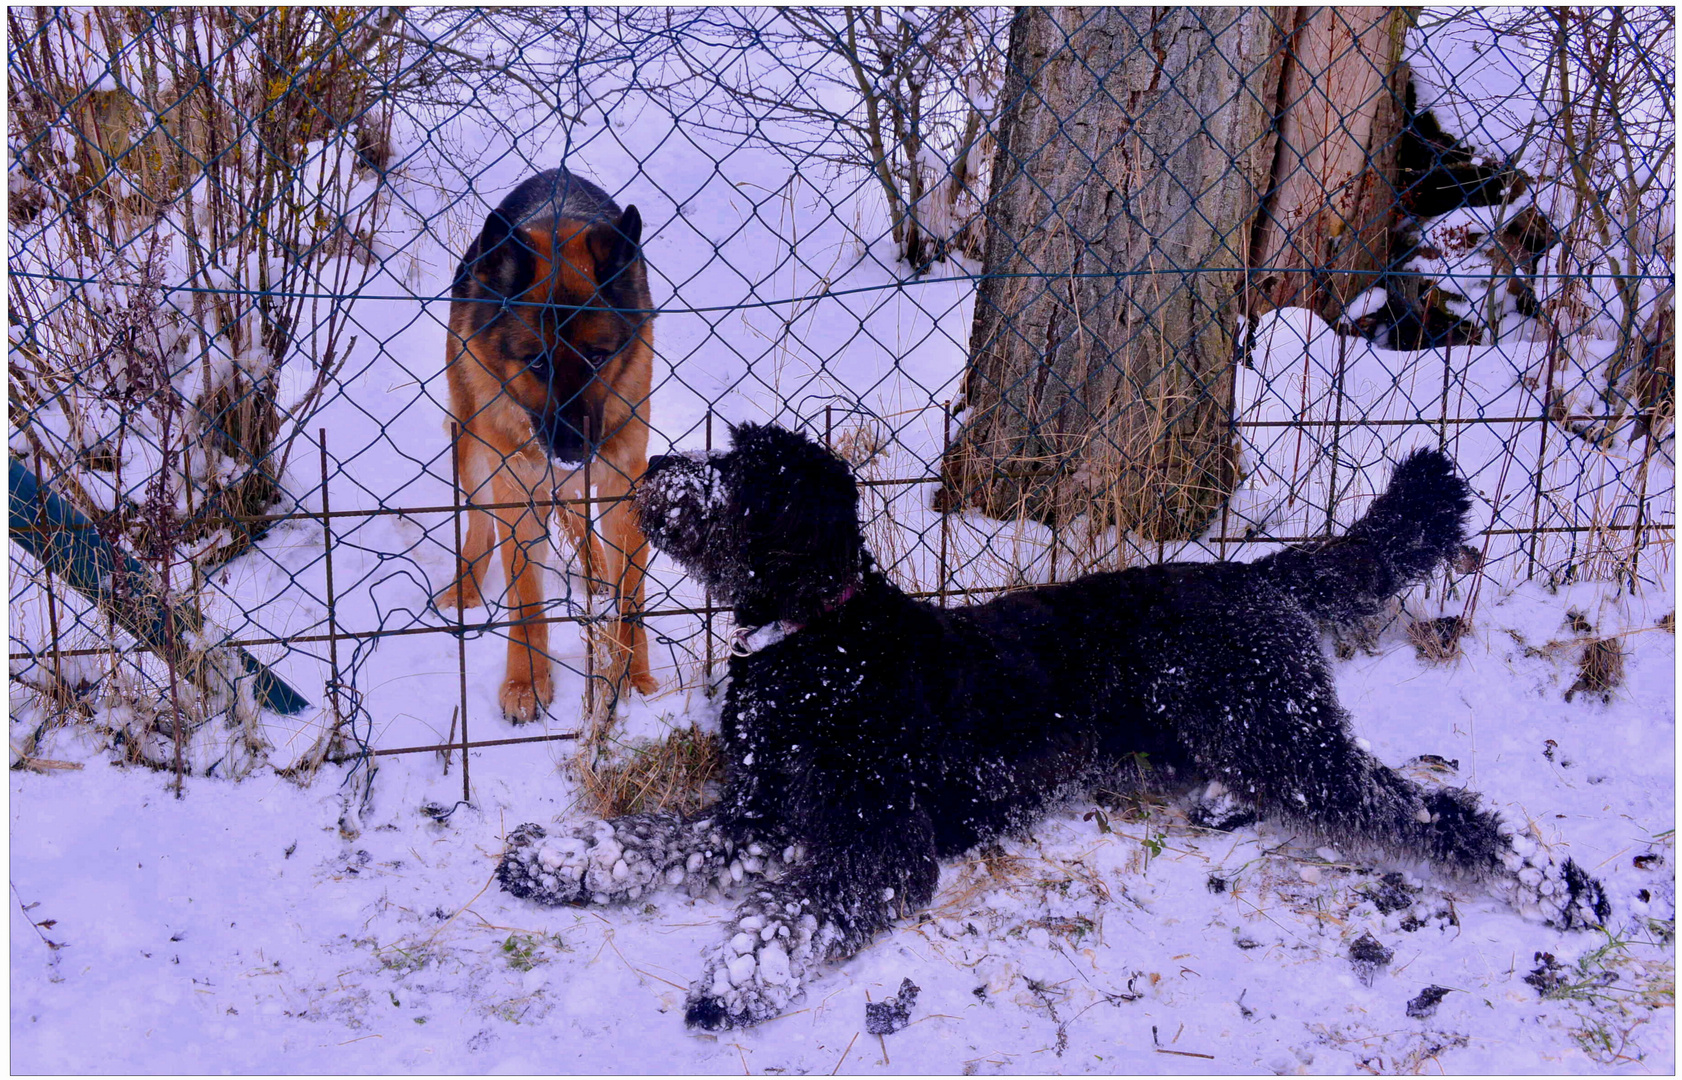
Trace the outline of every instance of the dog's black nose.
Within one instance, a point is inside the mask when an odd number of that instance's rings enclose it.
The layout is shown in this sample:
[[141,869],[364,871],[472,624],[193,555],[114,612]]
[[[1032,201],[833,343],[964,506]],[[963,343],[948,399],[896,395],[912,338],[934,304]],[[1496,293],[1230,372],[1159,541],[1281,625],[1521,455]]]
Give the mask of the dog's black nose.
[[718,1031],[730,1027],[730,1017],[723,1003],[714,997],[700,997],[689,1002],[686,1009],[686,1023],[691,1027],[709,1031]]
[[651,472],[663,468],[668,467],[674,459],[671,455],[657,455],[648,459],[647,470]]

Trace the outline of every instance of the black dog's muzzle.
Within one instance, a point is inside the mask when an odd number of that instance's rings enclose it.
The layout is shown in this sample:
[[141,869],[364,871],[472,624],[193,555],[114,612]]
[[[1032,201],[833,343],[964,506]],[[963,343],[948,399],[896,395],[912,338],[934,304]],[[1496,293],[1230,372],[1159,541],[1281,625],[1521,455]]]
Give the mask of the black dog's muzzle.
[[721,489],[716,469],[711,458],[704,453],[657,455],[649,459],[648,467],[635,487],[634,502],[643,534],[656,547],[688,566],[702,553]]

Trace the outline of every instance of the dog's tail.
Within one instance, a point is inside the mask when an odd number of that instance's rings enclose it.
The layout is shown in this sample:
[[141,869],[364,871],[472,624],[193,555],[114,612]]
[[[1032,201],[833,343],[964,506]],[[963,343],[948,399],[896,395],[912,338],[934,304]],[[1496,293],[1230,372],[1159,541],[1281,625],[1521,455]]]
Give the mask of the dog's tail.
[[1452,556],[1464,543],[1472,493],[1448,456],[1437,450],[1416,450],[1398,465],[1386,490],[1341,537],[1281,551],[1263,560],[1314,619],[1330,627],[1346,626],[1381,612],[1386,601],[1425,578],[1441,563]]

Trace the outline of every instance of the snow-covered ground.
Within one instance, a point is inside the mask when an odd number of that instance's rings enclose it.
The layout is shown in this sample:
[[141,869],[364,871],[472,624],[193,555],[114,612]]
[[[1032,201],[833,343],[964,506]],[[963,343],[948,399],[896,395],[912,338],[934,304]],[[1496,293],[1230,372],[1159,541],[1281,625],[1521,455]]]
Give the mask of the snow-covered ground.
[[[193,776],[178,801],[168,774],[115,767],[95,725],[52,731],[33,756],[80,767],[11,772],[12,1069],[27,1072],[768,1072],[1674,1071],[1674,630],[1658,624],[1675,610],[1669,549],[1647,548],[1634,595],[1613,583],[1521,584],[1525,537],[1498,535],[1484,553],[1492,572],[1411,598],[1414,615],[1470,615],[1461,656],[1445,664],[1420,659],[1400,623],[1335,671],[1358,730],[1382,759],[1429,782],[1465,784],[1538,827],[1605,883],[1615,908],[1610,934],[1560,934],[1424,872],[1398,884],[1307,837],[1256,826],[1218,834],[1186,828],[1176,807],[1071,805],[1025,838],[945,870],[933,909],[815,980],[798,1011],[749,1031],[697,1036],[683,1027],[682,998],[731,903],[661,892],[630,908],[540,909],[504,895],[490,877],[508,830],[578,814],[565,742],[474,750],[471,803],[461,803],[461,760],[428,753],[382,758],[361,821],[343,816],[349,769],[329,765],[305,788],[263,769],[238,784]],[[407,131],[387,263],[355,307],[358,338],[336,395],[309,425],[328,429],[333,511],[449,503],[441,355],[447,274],[487,207],[530,172],[561,160],[641,210],[659,317],[653,451],[702,446],[706,417],[781,420],[889,436],[871,477],[931,476],[969,337],[973,284],[939,279],[900,287],[876,194],[854,176],[799,170],[761,144],[731,146],[622,98],[561,138],[552,123]],[[1530,342],[1467,351],[1402,355],[1333,337],[1307,312],[1284,312],[1258,327],[1258,365],[1239,392],[1245,419],[1307,425],[1253,429],[1234,515],[1275,535],[1353,518],[1400,451],[1437,433],[1358,422],[1448,414],[1535,415]],[[443,625],[426,600],[451,571],[449,515],[415,514],[334,521],[335,625],[354,633]],[[358,735],[383,748],[443,742],[458,702],[456,637],[422,632],[339,651],[359,696]],[[318,522],[284,525],[226,571],[218,622],[245,637],[326,632],[324,537]],[[1489,423],[1450,431],[1449,445],[1481,494],[1478,527],[1533,522],[1536,456],[1514,457],[1517,429]],[[670,615],[651,622],[663,694],[631,704],[619,724],[625,740],[712,718],[700,681],[698,620]],[[1643,458],[1639,441],[1592,450],[1557,433],[1542,475],[1551,524],[1580,524]],[[866,505],[894,513],[870,532],[882,561],[909,584],[933,586],[940,524],[924,486],[872,490]],[[949,523],[956,584],[996,585],[1011,562],[1044,577],[1043,530],[967,519]],[[296,722],[266,718],[276,767],[304,753],[326,723],[327,649],[257,650],[316,705]],[[515,736],[495,704],[506,642],[490,632],[466,640],[468,729],[475,740]],[[1571,690],[1586,637],[1621,634],[1625,679],[1607,696]],[[562,626],[551,734],[578,729],[584,646]],[[920,988],[908,1029],[882,1038],[864,1033],[864,1003],[894,996],[906,977]],[[651,608],[698,603],[699,592],[656,558]],[[306,505],[319,510],[312,450],[289,478]],[[1537,559],[1602,569],[1551,533]],[[1349,951],[1368,934],[1393,954],[1384,966],[1358,968]],[[1668,450],[1652,464],[1646,491],[1674,490]],[[1431,986],[1449,989],[1435,1009],[1408,1006]],[[40,620],[27,603],[12,610],[13,633]],[[468,176],[478,196],[451,206]],[[1528,982],[1551,953],[1554,976]],[[1341,428],[1334,463],[1324,431]]]
[[[751,1030],[698,1036],[682,1025],[683,992],[730,909],[725,901],[658,893],[631,908],[541,910],[503,894],[490,877],[505,831],[566,813],[572,795],[553,751],[519,745],[474,753],[475,802],[440,820],[424,808],[455,805],[460,781],[432,756],[385,761],[359,839],[339,835],[340,799],[329,781],[304,790],[277,778],[191,783],[177,802],[166,775],[91,762],[81,771],[11,774],[12,1066],[17,1071],[833,1072],[1621,1071],[1674,1071],[1673,946],[1641,918],[1673,913],[1673,636],[1661,630],[1631,635],[1626,684],[1608,701],[1562,698],[1575,677],[1568,653],[1531,657],[1526,649],[1569,638],[1562,611],[1597,603],[1593,588],[1553,595],[1528,585],[1487,606],[1461,660],[1427,665],[1397,636],[1337,668],[1340,693],[1378,754],[1396,766],[1427,754],[1459,763],[1452,775],[1424,762],[1410,771],[1476,787],[1498,805],[1568,839],[1570,853],[1608,885],[1616,935],[1558,933],[1523,920],[1490,898],[1424,877],[1408,908],[1380,914],[1381,878],[1307,838],[1263,828],[1204,834],[1184,827],[1172,808],[1108,816],[1109,832],[1079,803],[995,855],[947,867],[929,919],[903,926],[814,982],[800,1010]],[[892,996],[906,977],[921,989],[909,1028],[883,1038],[863,1034],[865,1001]],[[1366,984],[1348,954],[1369,933],[1394,955]],[[1551,952],[1570,988],[1545,1001],[1524,979]],[[1451,989],[1431,1017],[1410,1018],[1406,1007],[1430,985]]]

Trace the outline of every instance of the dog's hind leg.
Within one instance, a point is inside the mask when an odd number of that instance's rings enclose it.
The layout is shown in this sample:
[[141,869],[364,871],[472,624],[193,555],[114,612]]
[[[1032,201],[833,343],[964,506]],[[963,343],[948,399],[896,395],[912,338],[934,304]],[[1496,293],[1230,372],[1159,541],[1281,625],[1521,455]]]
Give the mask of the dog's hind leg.
[[1427,860],[1457,877],[1481,880],[1523,912],[1562,927],[1593,925],[1609,914],[1599,885],[1569,861],[1557,865],[1530,838],[1520,836],[1494,812],[1481,808],[1475,793],[1455,789],[1429,790],[1390,769],[1357,744],[1334,694],[1329,671],[1317,650],[1283,677],[1254,652],[1255,675],[1239,674],[1208,700],[1220,703],[1214,715],[1190,716],[1179,727],[1186,748],[1205,774],[1264,815],[1298,823],[1345,847]]
[[691,986],[685,1016],[690,1025],[710,1030],[747,1026],[779,1015],[802,994],[811,972],[821,964],[851,955],[888,927],[900,912],[921,909],[932,900],[938,876],[932,831],[925,814],[912,821],[901,819],[865,838],[854,838],[843,851],[807,850],[788,878],[755,886],[726,931],[726,940],[710,950],[702,976]]
[[639,693],[648,694],[658,687],[651,673],[646,632],[641,618],[644,596],[644,581],[648,544],[637,524],[634,506],[627,497],[632,477],[627,472],[614,468],[610,461],[611,477],[601,483],[602,496],[621,496],[619,500],[609,504],[603,516],[602,530],[606,543],[605,573],[617,602],[617,619],[612,628],[617,674]]
[[[594,529],[590,528],[583,504],[576,502],[556,507],[556,516],[579,558],[578,573],[594,595],[608,595],[609,589],[604,574],[605,559],[601,543]],[[585,497],[581,471],[571,475],[561,489],[563,497],[569,500],[578,500]]]
[[605,590],[616,599],[616,619],[611,629],[616,685],[627,685],[645,695],[658,688],[651,673],[646,632],[641,619],[648,545],[638,525],[635,507],[628,496],[633,484],[646,470],[647,427],[634,420],[603,446],[597,483],[603,507],[600,528],[605,558],[598,562]]

